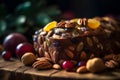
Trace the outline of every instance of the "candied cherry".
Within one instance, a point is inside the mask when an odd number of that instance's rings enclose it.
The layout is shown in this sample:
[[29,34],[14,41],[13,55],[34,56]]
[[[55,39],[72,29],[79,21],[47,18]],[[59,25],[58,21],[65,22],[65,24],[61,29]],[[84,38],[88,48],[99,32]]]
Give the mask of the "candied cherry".
[[56,27],[57,23],[56,21],[53,21],[49,23],[42,29],[45,31],[50,31],[52,29]]
[[28,43],[24,42],[26,43],[21,43],[17,45],[16,50],[16,54],[19,58],[23,57],[21,56],[27,52],[30,52],[35,53],[35,52],[34,48],[32,44]]
[[99,21],[95,19],[88,19],[88,27],[92,28],[90,29],[95,29],[99,27],[100,25],[100,21]]
[[74,64],[70,61],[64,61],[62,64],[63,69],[65,69],[67,71],[72,71],[74,67]]
[[81,67],[82,66],[86,66],[86,62],[84,61],[80,61],[79,63],[78,61],[78,66]]
[[11,52],[7,51],[3,51],[2,54],[3,59],[6,60],[10,60],[10,59],[12,56]]

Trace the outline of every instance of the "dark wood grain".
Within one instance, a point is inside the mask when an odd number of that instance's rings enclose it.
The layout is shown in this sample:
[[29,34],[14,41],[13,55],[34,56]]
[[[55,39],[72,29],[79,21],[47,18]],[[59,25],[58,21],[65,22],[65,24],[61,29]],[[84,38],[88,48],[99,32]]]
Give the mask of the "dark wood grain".
[[30,66],[25,66],[17,59],[13,59],[10,61],[4,61],[4,60],[0,58],[0,80],[69,80],[67,79],[72,80],[78,80],[83,79],[81,80],[86,79],[90,80],[97,79],[104,79],[109,80],[107,79],[111,80],[116,79],[120,79],[120,69],[117,69],[113,71],[107,71],[103,73],[96,74],[90,73],[80,74],[73,72],[67,72],[63,70],[56,70],[52,69],[48,70],[37,70],[35,69]]

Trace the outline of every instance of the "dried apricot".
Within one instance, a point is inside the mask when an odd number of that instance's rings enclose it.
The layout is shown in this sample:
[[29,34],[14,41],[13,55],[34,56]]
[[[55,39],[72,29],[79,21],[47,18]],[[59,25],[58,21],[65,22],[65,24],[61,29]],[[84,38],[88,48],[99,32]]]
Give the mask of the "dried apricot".
[[91,29],[95,29],[99,27],[100,25],[100,21],[99,21],[95,19],[88,19],[88,27],[93,28]]
[[56,27],[57,23],[56,21],[53,21],[49,23],[42,29],[45,31],[50,31],[52,29]]

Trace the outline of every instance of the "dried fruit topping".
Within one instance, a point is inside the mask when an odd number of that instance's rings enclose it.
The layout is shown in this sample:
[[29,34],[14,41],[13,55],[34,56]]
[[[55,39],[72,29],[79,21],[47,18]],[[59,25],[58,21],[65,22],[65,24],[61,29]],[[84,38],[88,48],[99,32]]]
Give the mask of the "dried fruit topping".
[[53,21],[49,23],[42,29],[45,31],[49,31],[57,26],[57,22],[55,21]]
[[95,19],[88,19],[88,27],[92,28],[90,29],[95,29],[99,27],[100,25],[100,21],[99,21]]

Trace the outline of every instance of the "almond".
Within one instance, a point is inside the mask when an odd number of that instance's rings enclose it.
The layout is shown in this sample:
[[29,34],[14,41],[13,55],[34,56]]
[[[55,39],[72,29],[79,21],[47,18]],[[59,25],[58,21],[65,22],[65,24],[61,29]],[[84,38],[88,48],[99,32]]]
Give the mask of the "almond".
[[67,48],[73,51],[75,50],[74,46],[70,46]]
[[48,42],[44,41],[43,46],[46,51],[48,50],[47,43]]
[[80,52],[83,48],[84,47],[84,43],[82,42],[80,42],[77,47],[77,51]]
[[53,67],[53,69],[57,69],[57,70],[61,69],[61,66],[58,64],[54,64]]
[[67,49],[65,49],[65,51],[66,55],[72,59],[74,57],[74,53],[71,51]]
[[41,45],[43,43],[42,36],[38,36],[38,44]]
[[89,46],[93,46],[93,42],[92,42],[91,38],[87,37],[86,39],[87,43]]
[[51,58],[48,52],[45,51],[44,54],[45,57],[50,58]]
[[82,66],[78,68],[77,68],[76,72],[79,73],[85,73],[89,71],[87,69],[86,66]]
[[97,37],[93,36],[92,38],[95,43],[99,43],[99,39],[98,41]]
[[38,49],[39,55],[41,57],[45,56],[44,55],[44,53],[41,47]]

